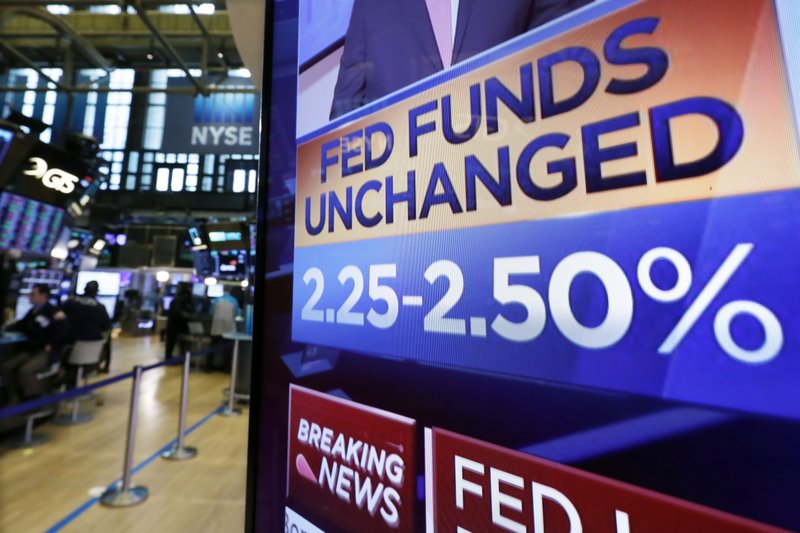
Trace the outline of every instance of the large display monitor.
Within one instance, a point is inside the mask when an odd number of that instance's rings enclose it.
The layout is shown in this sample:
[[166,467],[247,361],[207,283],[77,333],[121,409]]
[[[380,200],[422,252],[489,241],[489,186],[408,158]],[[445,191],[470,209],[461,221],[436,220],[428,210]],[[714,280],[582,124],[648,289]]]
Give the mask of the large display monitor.
[[[383,2],[360,0],[325,10],[311,0],[276,1],[270,22],[265,112],[259,223],[253,370],[248,526],[251,531],[751,531],[800,530],[794,496],[800,491],[800,308],[792,296],[800,291],[800,12],[793,0],[693,0]],[[334,47],[307,42],[321,26],[348,29]],[[271,210],[286,195],[295,196],[292,232]],[[287,235],[293,236],[290,270],[275,256],[286,252]]]
[[248,225],[237,222],[206,224],[205,228],[208,241],[208,246],[213,250],[229,250],[248,249],[249,245]]
[[120,294],[121,282],[121,272],[97,271],[80,271],[77,276],[76,289],[77,294],[83,295],[86,284],[91,281],[97,282],[99,287],[98,295],[105,296],[117,296]]
[[214,266],[214,275],[220,278],[227,279],[243,279],[247,278],[248,250],[228,250],[226,251],[212,251],[211,256]]
[[0,197],[0,250],[14,249],[33,254],[49,256],[59,236],[66,217],[64,210],[60,208],[8,192],[1,192]]

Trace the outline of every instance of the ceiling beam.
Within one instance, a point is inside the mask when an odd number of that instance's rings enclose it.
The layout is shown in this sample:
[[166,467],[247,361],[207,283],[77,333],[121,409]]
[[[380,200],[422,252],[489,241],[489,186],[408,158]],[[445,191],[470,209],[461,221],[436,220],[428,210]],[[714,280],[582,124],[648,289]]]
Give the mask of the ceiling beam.
[[208,89],[201,84],[191,73],[189,68],[175,49],[158,28],[144,9],[141,0],[125,0],[125,5],[133,7],[139,17],[152,33],[162,46],[170,57],[186,75],[189,80],[201,94],[208,95]]
[[92,63],[96,67],[107,71],[111,71],[112,67],[109,63],[90,42],[77,33],[67,22],[43,9],[21,8],[14,8],[0,11],[0,28],[4,27],[11,19],[18,17],[26,17],[40,20],[55,29],[60,34],[70,38],[72,43],[78,51]]

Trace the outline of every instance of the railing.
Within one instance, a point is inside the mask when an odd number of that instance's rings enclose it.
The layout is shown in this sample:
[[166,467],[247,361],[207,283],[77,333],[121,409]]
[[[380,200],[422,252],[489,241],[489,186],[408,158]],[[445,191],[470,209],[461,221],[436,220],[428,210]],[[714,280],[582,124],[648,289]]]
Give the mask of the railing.
[[188,390],[191,360],[198,357],[205,357],[216,352],[234,347],[228,401],[219,407],[219,414],[229,414],[233,410],[238,362],[238,347],[233,343],[226,343],[200,350],[188,351],[182,356],[175,357],[147,366],[135,366],[132,371],[84,386],[71,389],[55,394],[9,406],[0,409],[0,420],[14,416],[29,415],[25,439],[29,442],[31,435],[32,420],[42,408],[86,395],[91,392],[111,385],[132,377],[131,396],[123,462],[122,483],[117,487],[110,487],[100,498],[100,503],[110,507],[126,507],[143,502],[148,497],[148,488],[132,485],[133,463],[139,402],[139,391],[142,377],[147,371],[170,365],[183,364],[177,438],[174,447],[162,454],[163,458],[173,460],[184,460],[193,458],[198,453],[196,448],[185,446],[184,442],[186,433],[186,411],[188,403]]

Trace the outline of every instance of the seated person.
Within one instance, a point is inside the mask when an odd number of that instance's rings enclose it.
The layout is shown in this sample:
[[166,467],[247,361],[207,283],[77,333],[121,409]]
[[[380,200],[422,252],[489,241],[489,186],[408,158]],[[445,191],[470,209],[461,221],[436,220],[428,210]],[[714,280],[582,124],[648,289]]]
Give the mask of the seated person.
[[29,296],[32,307],[22,319],[7,326],[5,330],[20,332],[27,337],[21,347],[21,351],[3,360],[0,364],[0,376],[7,390],[9,403],[15,403],[40,396],[45,393],[43,386],[37,375],[50,367],[54,362],[60,362],[63,345],[68,330],[67,321],[55,317],[57,310],[49,301],[49,287],[43,284],[35,284]]
[[70,325],[69,342],[73,344],[77,341],[92,341],[107,340],[101,360],[101,365],[104,361],[106,369],[110,358],[110,338],[109,334],[112,324],[105,307],[96,299],[99,288],[97,281],[89,281],[85,286],[83,295],[68,299],[61,307]]

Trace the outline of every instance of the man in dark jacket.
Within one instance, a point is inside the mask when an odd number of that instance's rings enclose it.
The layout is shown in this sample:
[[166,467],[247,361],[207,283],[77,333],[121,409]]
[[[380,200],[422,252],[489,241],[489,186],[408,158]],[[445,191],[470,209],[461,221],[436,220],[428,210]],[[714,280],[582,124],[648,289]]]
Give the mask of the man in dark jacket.
[[176,296],[170,304],[167,313],[166,335],[165,342],[165,359],[172,357],[175,346],[180,336],[188,332],[188,321],[193,315],[193,309],[190,285],[186,283],[180,283],[177,288]]
[[100,303],[96,299],[99,288],[97,281],[89,281],[84,288],[84,295],[69,299],[62,307],[70,326],[70,332],[69,339],[71,343],[78,341],[91,341],[108,340],[102,358],[107,368],[110,357],[110,344],[109,335],[112,325],[105,306]]
[[66,320],[55,318],[56,309],[49,301],[49,288],[41,283],[33,286],[29,297],[32,307],[22,319],[10,325],[6,329],[24,334],[26,339],[20,352],[2,361],[0,365],[0,375],[8,393],[10,403],[15,403],[21,399],[27,399],[39,396],[45,392],[37,375],[56,362],[60,362],[63,344],[68,329]]

